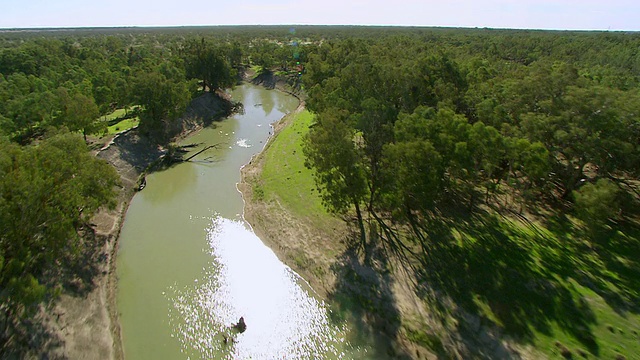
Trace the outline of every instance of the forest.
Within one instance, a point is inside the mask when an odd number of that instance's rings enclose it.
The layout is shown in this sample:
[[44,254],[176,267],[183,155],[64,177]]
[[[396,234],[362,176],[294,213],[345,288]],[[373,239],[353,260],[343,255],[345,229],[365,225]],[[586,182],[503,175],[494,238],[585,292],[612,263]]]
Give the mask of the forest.
[[[638,80],[633,71],[639,67],[637,55],[613,50],[600,38],[587,34],[575,35],[576,45],[568,46],[566,36],[522,33],[506,37],[453,37],[450,42],[468,43],[463,46],[394,37],[374,43],[366,40],[349,40],[321,46],[309,56],[304,81],[309,94],[308,107],[317,114],[317,122],[307,138],[306,156],[317,177],[326,205],[337,213],[354,210],[361,224],[364,212],[379,225],[386,241],[395,249],[404,246],[393,226],[411,230],[413,238],[423,239],[430,218],[440,218],[449,208],[466,208],[468,212],[486,206],[543,216],[557,211],[573,213],[595,232],[633,217],[637,198],[638,154]],[[621,45],[634,38],[621,37],[615,42]]]
[[[392,258],[412,272],[418,293],[435,307],[444,297],[520,342],[558,350],[564,358],[588,353],[600,358],[640,352],[637,333],[640,329],[640,213],[640,34],[619,32],[574,32],[476,29],[297,26],[256,27],[67,29],[54,31],[0,31],[0,307],[5,311],[3,336],[38,304],[60,293],[60,276],[82,246],[81,236],[92,214],[100,207],[113,205],[117,174],[108,164],[93,157],[91,139],[106,134],[110,123],[105,117],[118,109],[139,120],[138,132],[165,146],[173,139],[167,122],[181,115],[190,101],[203,92],[215,92],[234,86],[247,68],[284,77],[305,97],[306,107],[316,116],[303,141],[305,165],[312,170],[324,207],[353,225],[358,235],[354,245],[368,266],[382,272]],[[627,323],[598,325],[584,298],[593,292],[618,314],[629,314]],[[432,331],[411,328],[407,337],[445,357],[448,351]],[[568,335],[549,347],[535,339],[552,328]],[[599,332],[608,325],[626,335],[608,342]]]

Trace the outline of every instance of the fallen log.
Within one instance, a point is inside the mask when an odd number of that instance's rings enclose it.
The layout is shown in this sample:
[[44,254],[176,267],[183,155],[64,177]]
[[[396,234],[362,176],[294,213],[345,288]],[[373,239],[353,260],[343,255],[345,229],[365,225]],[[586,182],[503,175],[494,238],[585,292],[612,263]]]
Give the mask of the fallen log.
[[210,145],[205,147],[194,154],[190,156],[184,160],[182,161],[186,162],[190,160],[203,152],[212,148],[216,148],[220,145],[218,144],[213,144],[215,145]]

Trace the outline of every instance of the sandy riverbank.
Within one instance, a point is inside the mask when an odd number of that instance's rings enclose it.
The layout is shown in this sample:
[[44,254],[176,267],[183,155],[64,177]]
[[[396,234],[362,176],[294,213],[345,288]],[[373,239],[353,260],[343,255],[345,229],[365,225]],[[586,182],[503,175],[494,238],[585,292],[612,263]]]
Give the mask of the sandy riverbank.
[[[284,79],[280,79],[273,74],[256,76],[249,71],[244,74],[244,80],[254,84],[286,93],[297,98],[300,102],[295,110],[286,115],[278,121],[272,124],[273,132],[260,153],[253,156],[250,162],[240,169],[241,179],[237,186],[243,198],[244,203],[243,214],[244,219],[251,225],[254,232],[276,254],[280,260],[292,268],[306,280],[322,299],[327,299],[335,281],[330,274],[320,277],[313,275],[312,270],[320,268],[328,268],[332,262],[327,260],[325,255],[318,252],[311,254],[311,249],[321,249],[318,243],[323,241],[328,234],[318,233],[312,224],[303,222],[278,203],[267,203],[253,198],[252,186],[259,177],[263,167],[266,153],[276,137],[285,127],[289,126],[298,114],[305,110],[305,103],[298,93],[294,92]],[[331,233],[338,236],[347,232],[344,222],[336,221]],[[304,246],[311,243],[315,246]]]
[[53,310],[42,316],[49,316],[48,326],[50,332],[60,339],[61,347],[53,350],[54,355],[62,358],[77,359],[123,359],[123,354],[116,302],[117,288],[116,268],[115,264],[120,230],[129,204],[134,195],[139,177],[151,164],[161,158],[164,152],[149,140],[140,136],[133,130],[116,137],[111,143],[100,150],[96,156],[105,160],[115,167],[121,179],[121,186],[118,190],[117,206],[114,210],[101,209],[91,220],[96,239],[100,245],[89,261],[96,260],[97,271],[92,280],[92,288],[85,294],[63,293],[54,305]]
[[[236,186],[242,194],[244,202],[243,217],[252,227],[257,236],[277,255],[279,259],[299,273],[323,299],[327,298],[335,280],[331,276],[319,277],[312,274],[312,270],[318,267],[327,268],[332,264],[326,257],[319,253],[313,253],[313,265],[304,260],[306,266],[298,266],[295,260],[300,258],[301,253],[305,259],[311,258],[310,250],[319,248],[317,242],[322,242],[326,234],[318,233],[311,224],[305,223],[298,219],[277,202],[269,203],[253,199],[252,185],[260,175],[265,159],[264,155],[277,134],[293,120],[296,114],[304,110],[304,102],[301,102],[297,108],[277,122],[273,124],[274,133],[260,153],[254,156],[250,162],[241,168],[241,181]],[[338,233],[346,231],[346,227],[336,221],[337,228],[332,229]],[[303,246],[312,244],[316,246]]]

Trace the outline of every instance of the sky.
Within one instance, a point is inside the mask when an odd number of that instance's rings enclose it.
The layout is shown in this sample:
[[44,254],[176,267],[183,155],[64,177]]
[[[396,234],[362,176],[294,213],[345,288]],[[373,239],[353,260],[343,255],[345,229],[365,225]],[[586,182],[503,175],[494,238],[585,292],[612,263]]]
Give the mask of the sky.
[[0,28],[138,26],[238,25],[312,24],[327,25],[385,25],[508,28],[582,30],[613,30],[640,31],[640,0],[439,0],[250,0],[152,0],[0,0]]

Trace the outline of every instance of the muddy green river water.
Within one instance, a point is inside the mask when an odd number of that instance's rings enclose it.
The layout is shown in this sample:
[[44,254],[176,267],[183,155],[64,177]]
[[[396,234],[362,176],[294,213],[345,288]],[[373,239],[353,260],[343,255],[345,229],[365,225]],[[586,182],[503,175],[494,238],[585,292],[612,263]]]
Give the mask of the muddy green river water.
[[[279,260],[252,231],[242,218],[243,200],[236,188],[241,166],[262,149],[271,131],[270,124],[296,108],[298,101],[292,96],[249,85],[242,85],[231,91],[232,98],[243,102],[245,111],[199,132],[183,141],[183,145],[200,144],[192,149],[193,153],[207,145],[218,144],[217,148],[209,150],[197,156],[193,160],[147,176],[147,187],[134,197],[127,212],[120,237],[117,261],[118,287],[118,304],[125,359],[367,359],[367,347],[356,342],[357,335],[344,324],[334,322],[326,304],[317,298],[304,280]],[[230,328],[242,315],[248,327],[244,333],[236,333]]]

